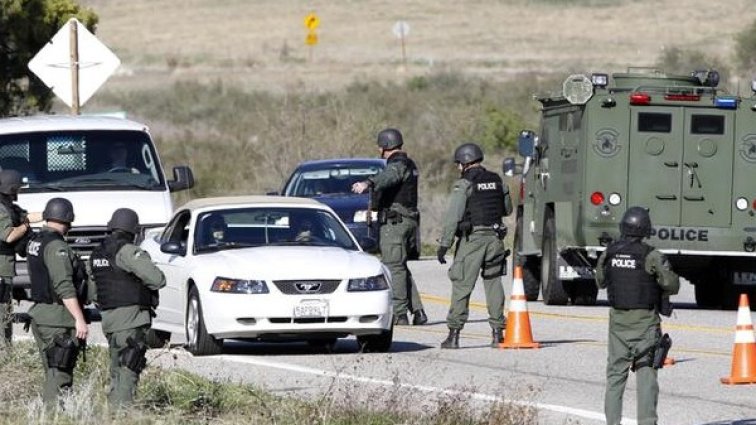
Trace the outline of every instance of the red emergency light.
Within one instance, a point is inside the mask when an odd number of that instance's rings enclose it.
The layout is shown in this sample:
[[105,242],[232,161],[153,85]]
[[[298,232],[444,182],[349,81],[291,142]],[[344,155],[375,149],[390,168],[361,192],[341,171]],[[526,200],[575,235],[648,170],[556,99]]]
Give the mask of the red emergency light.
[[651,97],[648,93],[642,92],[635,92],[630,94],[629,103],[632,105],[649,105],[651,101]]
[[699,101],[701,96],[697,94],[683,93],[679,93],[675,94],[665,94],[664,99],[671,101]]
[[605,199],[604,194],[600,192],[593,192],[590,197],[590,200],[592,204],[597,206],[603,204]]

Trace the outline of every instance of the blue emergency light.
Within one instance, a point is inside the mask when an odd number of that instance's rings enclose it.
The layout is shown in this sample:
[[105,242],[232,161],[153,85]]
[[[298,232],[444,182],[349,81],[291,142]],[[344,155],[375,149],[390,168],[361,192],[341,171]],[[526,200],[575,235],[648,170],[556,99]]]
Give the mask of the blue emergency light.
[[738,99],[736,96],[717,96],[714,100],[714,107],[722,109],[737,109]]

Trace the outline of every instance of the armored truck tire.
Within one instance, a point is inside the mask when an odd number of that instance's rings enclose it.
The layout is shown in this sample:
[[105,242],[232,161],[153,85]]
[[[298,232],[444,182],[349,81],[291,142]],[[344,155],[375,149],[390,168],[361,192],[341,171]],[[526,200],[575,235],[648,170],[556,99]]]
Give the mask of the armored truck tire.
[[556,235],[554,214],[551,210],[547,210],[544,226],[541,265],[541,277],[543,302],[547,305],[567,305],[569,298],[562,281],[558,277],[557,262],[557,257],[558,253],[556,243]]
[[513,266],[522,266],[522,273],[524,290],[527,301],[537,301],[540,291],[540,282],[538,278],[540,273],[538,266],[537,258],[530,256],[520,256],[518,253],[522,251],[522,239],[523,225],[522,212],[520,208],[517,215],[514,239],[514,243]]

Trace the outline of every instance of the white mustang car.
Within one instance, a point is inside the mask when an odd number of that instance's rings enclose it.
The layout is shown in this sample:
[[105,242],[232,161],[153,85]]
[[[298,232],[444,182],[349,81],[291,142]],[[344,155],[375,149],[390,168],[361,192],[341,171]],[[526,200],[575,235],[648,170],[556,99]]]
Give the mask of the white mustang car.
[[339,337],[355,335],[362,351],[387,352],[392,344],[392,303],[390,273],[378,259],[364,252],[357,241],[334,212],[328,206],[309,199],[271,196],[249,196],[196,199],[177,209],[169,223],[160,234],[149,235],[141,245],[167,277],[167,284],[160,292],[160,301],[153,323],[152,340],[167,340],[172,332],[186,334],[186,349],[196,355],[221,354],[224,339],[261,340],[304,340],[316,347],[331,348]]

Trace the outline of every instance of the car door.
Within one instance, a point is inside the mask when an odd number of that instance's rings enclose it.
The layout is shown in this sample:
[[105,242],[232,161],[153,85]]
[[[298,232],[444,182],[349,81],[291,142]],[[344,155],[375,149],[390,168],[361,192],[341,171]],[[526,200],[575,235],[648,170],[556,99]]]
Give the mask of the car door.
[[166,286],[160,290],[160,302],[156,312],[157,316],[154,321],[164,323],[173,328],[183,329],[185,310],[185,301],[186,291],[183,289],[188,275],[188,265],[190,254],[189,235],[191,216],[190,211],[183,211],[176,214],[167,227],[160,239],[161,244],[168,242],[179,242],[183,248],[183,254],[160,252],[153,256],[153,260],[166,276]]

